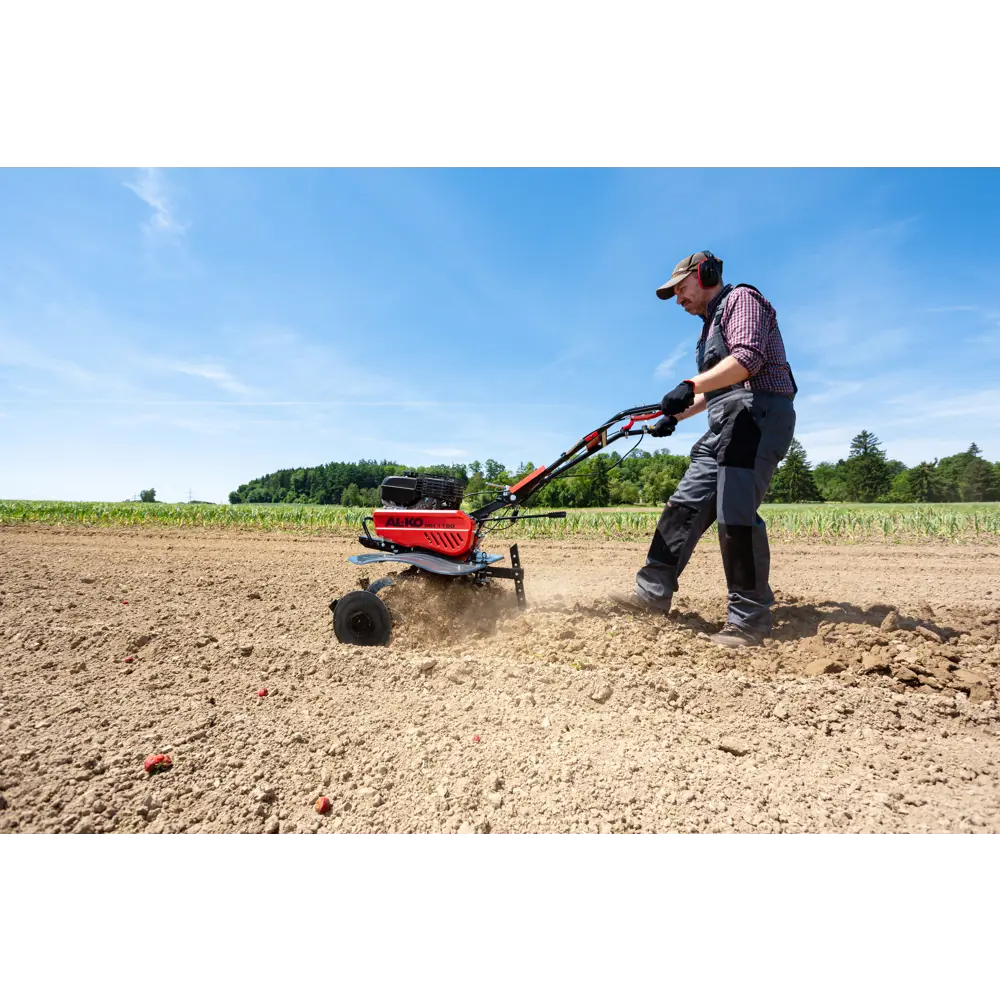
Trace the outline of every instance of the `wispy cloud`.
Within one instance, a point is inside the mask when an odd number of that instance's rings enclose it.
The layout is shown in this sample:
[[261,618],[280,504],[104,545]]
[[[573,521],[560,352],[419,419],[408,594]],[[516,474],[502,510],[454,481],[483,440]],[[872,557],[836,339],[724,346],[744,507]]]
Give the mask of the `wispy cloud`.
[[223,389],[238,394],[251,394],[254,390],[241,382],[221,365],[213,364],[200,364],[173,363],[168,366],[171,370],[181,373],[206,379]]
[[182,236],[189,226],[177,218],[175,210],[168,197],[161,172],[156,168],[141,168],[134,182],[124,182],[124,186],[134,193],[154,211],[144,226],[144,231],[151,235],[161,234],[175,236]]
[[683,345],[677,347],[673,353],[659,364],[655,371],[656,378],[665,380],[669,377],[676,367],[679,362],[689,353],[689,348]]
[[822,379],[818,381],[824,389],[816,392],[811,391],[803,395],[798,404],[801,408],[804,405],[815,406],[836,401],[857,393],[865,387],[865,383],[861,381],[831,381]]
[[946,399],[928,399],[926,394],[918,392],[897,396],[888,400],[889,405],[895,410],[896,415],[886,422],[896,425],[903,425],[919,423],[930,424],[939,424],[965,417],[975,418],[974,422],[963,422],[972,433],[978,424],[980,429],[991,433],[1000,423],[1000,389],[989,388],[982,390],[962,393]]
[[[84,391],[117,388],[119,383],[104,373],[86,369],[72,360],[60,356],[58,352],[45,351],[22,339],[7,335],[0,330],[0,365],[35,370],[55,377],[58,383],[68,383]],[[33,394],[49,395],[54,387],[50,384],[33,384],[17,387]]]

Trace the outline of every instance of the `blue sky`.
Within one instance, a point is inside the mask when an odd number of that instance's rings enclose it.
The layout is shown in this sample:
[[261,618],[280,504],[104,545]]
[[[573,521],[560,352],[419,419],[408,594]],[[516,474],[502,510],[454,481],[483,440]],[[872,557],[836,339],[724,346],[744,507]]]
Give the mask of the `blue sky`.
[[[851,437],[864,427],[880,436],[890,456],[910,464],[963,450],[974,439],[992,462],[1000,459],[1000,172],[986,170],[68,170],[0,171],[0,497],[118,500],[153,486],[162,500],[225,500],[230,490],[269,470],[365,457],[417,464],[497,458],[512,468],[522,461],[545,463],[615,410],[657,399],[690,373],[699,323],[653,293],[680,257],[707,247],[725,260],[726,280],[753,282],[774,302],[799,387],[797,435],[814,463],[846,456]],[[705,427],[701,415],[665,444],[686,453]]]

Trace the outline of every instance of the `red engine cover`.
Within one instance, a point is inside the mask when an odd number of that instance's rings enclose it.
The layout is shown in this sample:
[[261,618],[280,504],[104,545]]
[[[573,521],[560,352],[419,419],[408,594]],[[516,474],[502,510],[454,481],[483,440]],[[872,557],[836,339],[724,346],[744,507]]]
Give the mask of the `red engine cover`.
[[464,511],[383,509],[372,511],[376,532],[382,538],[407,547],[418,548],[451,557],[463,557],[475,546],[476,524]]

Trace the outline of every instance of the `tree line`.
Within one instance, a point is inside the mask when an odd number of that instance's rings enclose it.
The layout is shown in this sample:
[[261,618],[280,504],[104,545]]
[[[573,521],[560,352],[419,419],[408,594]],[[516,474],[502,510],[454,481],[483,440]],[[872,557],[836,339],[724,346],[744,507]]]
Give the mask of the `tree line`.
[[1000,462],[992,463],[983,458],[981,450],[974,442],[963,452],[908,467],[902,462],[888,459],[879,439],[869,431],[863,430],[851,440],[849,456],[834,463],[824,462],[812,468],[801,445],[795,440],[772,480],[768,498],[773,502],[804,502],[809,500],[902,503],[979,502],[1000,500]]
[[[1000,463],[987,462],[975,442],[964,452],[909,467],[888,458],[877,437],[864,429],[852,440],[848,458],[812,466],[802,445],[794,438],[786,456],[776,471],[764,502],[791,503],[832,501],[855,502],[940,502],[1000,500]],[[389,461],[332,462],[316,467],[279,470],[244,484],[229,494],[230,503],[296,503],[372,507],[379,506],[378,486],[386,476],[409,472],[450,477],[463,482],[466,508],[487,502],[494,491],[488,484],[513,484],[535,468],[527,462],[510,472],[494,458],[482,462],[412,467]],[[623,457],[614,452],[589,457],[569,474],[543,487],[531,498],[531,506],[560,507],[595,507],[666,503],[690,464],[690,459],[664,449],[651,452],[637,449]]]

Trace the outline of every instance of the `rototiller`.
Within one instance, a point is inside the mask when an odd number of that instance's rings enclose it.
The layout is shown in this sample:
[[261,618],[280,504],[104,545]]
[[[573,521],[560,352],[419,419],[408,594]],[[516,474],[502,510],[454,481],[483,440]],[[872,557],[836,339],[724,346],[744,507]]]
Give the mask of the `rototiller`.
[[[539,488],[567,473],[585,459],[623,437],[644,435],[649,429],[644,423],[662,416],[658,404],[630,408],[615,415],[559,456],[550,466],[537,468],[514,485],[486,484],[496,491],[495,499],[468,513],[460,509],[464,488],[461,480],[412,473],[384,478],[379,493],[384,506],[363,519],[359,543],[375,552],[350,556],[348,561],[360,566],[399,561],[421,571],[445,577],[466,578],[482,584],[492,579],[512,579],[519,609],[525,606],[524,575],[516,543],[510,546],[510,567],[496,566],[505,556],[481,551],[480,542],[493,526],[534,518],[565,518],[565,510],[526,515],[519,510]],[[396,581],[387,576],[331,602],[335,634],[340,642],[361,645],[383,645],[389,643],[392,622],[388,609],[376,594]],[[610,433],[609,429],[620,422],[622,426]]]

